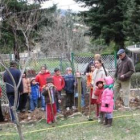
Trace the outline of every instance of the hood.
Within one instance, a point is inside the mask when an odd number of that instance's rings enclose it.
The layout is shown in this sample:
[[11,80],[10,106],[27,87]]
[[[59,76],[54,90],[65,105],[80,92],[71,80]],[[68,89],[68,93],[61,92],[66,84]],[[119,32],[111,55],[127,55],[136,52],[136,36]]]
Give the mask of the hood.
[[110,76],[108,76],[104,78],[105,83],[106,85],[110,85],[114,83],[114,79]]
[[104,79],[103,78],[99,78],[101,79],[97,80],[96,85],[97,86],[99,82],[100,82],[104,83]]

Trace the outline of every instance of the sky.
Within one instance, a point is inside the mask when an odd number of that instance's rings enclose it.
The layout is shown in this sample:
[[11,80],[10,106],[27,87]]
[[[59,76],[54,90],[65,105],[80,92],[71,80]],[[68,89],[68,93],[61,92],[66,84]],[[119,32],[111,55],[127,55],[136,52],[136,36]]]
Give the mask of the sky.
[[45,2],[42,4],[42,8],[47,8],[53,5],[53,4],[57,4],[58,8],[61,9],[71,9],[73,11],[77,12],[81,11],[88,10],[87,8],[83,8],[79,6],[83,4],[79,4],[77,3],[73,0],[51,0],[47,2]]

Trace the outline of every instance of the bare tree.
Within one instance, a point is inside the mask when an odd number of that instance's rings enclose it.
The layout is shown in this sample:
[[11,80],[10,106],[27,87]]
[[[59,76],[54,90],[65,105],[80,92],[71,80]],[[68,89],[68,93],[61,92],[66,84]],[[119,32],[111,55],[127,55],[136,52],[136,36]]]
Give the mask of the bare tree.
[[0,65],[4,67],[4,68],[8,73],[11,79],[12,79],[13,85],[12,85],[8,83],[5,84],[9,84],[12,88],[13,86],[14,92],[14,104],[11,108],[12,112],[13,110],[14,119],[15,117],[15,122],[18,132],[20,139],[20,140],[24,140],[24,139],[20,123],[19,121],[17,111],[16,113],[17,108],[18,96],[18,92],[20,91],[18,91],[22,78],[22,76],[25,70],[26,66],[27,65],[29,60],[30,60],[30,57],[27,58],[29,59],[27,59],[23,68],[21,71],[21,76],[20,76],[18,84],[16,84],[16,83],[13,76],[10,71],[8,67],[7,67],[5,62],[1,56],[0,57]]
[[[50,20],[50,26],[44,27],[43,28],[40,32],[40,36],[42,37],[41,50],[46,54],[51,53],[56,54],[66,54],[69,52],[76,51],[84,48],[86,44],[85,38],[84,36],[85,26],[83,26],[77,16],[73,16],[71,13],[68,13],[64,16],[56,12]],[[76,24],[78,22],[81,24]]]

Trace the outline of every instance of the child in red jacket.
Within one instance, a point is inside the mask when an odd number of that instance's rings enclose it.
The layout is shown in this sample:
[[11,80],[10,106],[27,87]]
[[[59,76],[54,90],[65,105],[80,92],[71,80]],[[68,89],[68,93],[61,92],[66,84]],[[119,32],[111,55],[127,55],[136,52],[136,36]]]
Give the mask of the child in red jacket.
[[[55,72],[53,78],[54,85],[56,88],[58,92],[59,96],[61,96],[61,92],[65,85],[65,83],[64,79],[61,75],[60,69],[59,68],[55,68],[54,71]],[[59,105],[58,100],[59,99],[56,100],[57,112],[60,113]]]
[[96,83],[96,88],[94,94],[96,97],[97,95],[97,102],[96,100],[97,106],[96,114],[98,117],[98,122],[101,122],[102,124],[104,116],[103,115],[100,111],[101,101],[102,94],[104,90],[104,83],[103,85],[104,81],[103,79],[99,79]]

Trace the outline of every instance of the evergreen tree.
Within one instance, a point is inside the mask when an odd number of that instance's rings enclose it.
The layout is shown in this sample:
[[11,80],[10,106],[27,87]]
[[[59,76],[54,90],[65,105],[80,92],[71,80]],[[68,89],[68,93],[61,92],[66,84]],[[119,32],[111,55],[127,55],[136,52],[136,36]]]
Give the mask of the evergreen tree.
[[127,40],[132,42],[136,44],[139,43],[140,43],[140,1],[138,0],[130,0],[127,5],[127,11],[125,15],[124,27],[125,31],[126,32],[124,32],[127,37]]
[[89,11],[85,11],[80,13],[84,16],[85,22],[90,28],[88,33],[85,33],[91,36],[92,36],[93,40],[95,40],[99,38],[103,38],[104,39],[106,44],[108,44],[112,41],[114,41],[116,45],[117,48],[115,49],[121,48],[125,47],[124,46],[125,37],[123,29],[124,14],[125,4],[125,0],[75,0],[78,2],[84,2],[86,7],[87,6],[89,7]]

